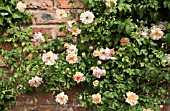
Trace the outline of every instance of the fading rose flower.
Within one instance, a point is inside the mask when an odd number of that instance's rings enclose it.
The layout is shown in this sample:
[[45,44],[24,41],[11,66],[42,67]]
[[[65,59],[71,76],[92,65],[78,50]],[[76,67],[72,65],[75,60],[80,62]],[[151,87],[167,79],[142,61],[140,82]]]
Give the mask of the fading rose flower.
[[24,12],[27,6],[26,7],[26,3],[25,5],[22,1],[20,1],[18,2],[16,7],[19,11]]
[[28,82],[30,86],[34,87],[38,87],[43,83],[42,78],[41,78],[37,76],[33,77],[28,81]]
[[92,97],[93,103],[97,104],[101,102],[101,96],[98,92],[97,94],[93,94]]
[[89,24],[93,22],[94,16],[93,12],[87,11],[83,13],[80,15],[80,18],[81,22],[85,24]]
[[85,57],[86,55],[86,53],[84,51],[82,54],[82,57]]
[[150,36],[152,40],[157,40],[161,39],[164,34],[164,32],[159,28],[152,28],[151,31]]
[[72,35],[78,36],[77,35],[81,33],[81,29],[77,28],[73,28],[71,29]]
[[84,74],[80,72],[76,72],[75,76],[74,74],[73,77],[74,81],[76,81],[78,83],[85,80]]
[[129,38],[121,38],[120,43],[122,46],[125,45],[127,45],[129,42]]
[[98,78],[101,78],[101,76],[105,76],[106,74],[106,70],[103,70],[97,67],[93,70],[93,75]]
[[62,92],[56,96],[55,99],[56,102],[62,104],[60,105],[66,104],[68,100],[68,96],[63,93],[65,92]]
[[143,111],[152,111],[149,107],[148,109],[144,109]]
[[110,7],[112,2],[113,4],[114,2],[115,7],[117,4],[117,0],[106,0],[106,6]]
[[35,46],[37,46],[45,42],[45,39],[41,32],[37,32],[39,33],[35,33],[33,37],[34,38],[30,40],[33,41]]
[[69,47],[69,44],[68,43],[64,43],[64,47],[67,48]]
[[157,27],[160,28],[162,30],[166,30],[166,27],[168,23],[167,21],[163,22],[160,22],[159,26]]
[[148,36],[148,27],[142,27],[141,32],[142,37]]
[[71,44],[69,45],[68,46],[68,47],[66,51],[67,54],[77,53],[77,49],[75,45]]
[[72,20],[70,21],[68,21],[67,24],[68,24],[67,28],[70,32],[72,28],[74,23],[76,23],[76,21]]
[[97,68],[93,66],[92,68],[91,66],[91,70],[93,70]]
[[100,55],[100,51],[98,50],[94,50],[93,55],[95,57],[99,56]]
[[98,86],[99,82],[98,80],[95,80],[93,83],[94,86]]
[[138,101],[137,100],[139,99],[137,95],[135,93],[131,92],[127,92],[126,95],[127,96],[126,101],[128,103],[132,106],[136,105]]
[[42,58],[43,62],[47,65],[54,65],[56,62],[57,57],[58,58],[56,54],[55,54],[51,51],[47,52],[49,53],[43,54]]
[[72,53],[70,55],[69,53],[66,57],[66,61],[70,64],[78,63],[78,58],[76,54]]
[[59,19],[66,18],[67,16],[67,12],[66,14],[65,10],[61,9],[57,9],[56,12],[56,17]]

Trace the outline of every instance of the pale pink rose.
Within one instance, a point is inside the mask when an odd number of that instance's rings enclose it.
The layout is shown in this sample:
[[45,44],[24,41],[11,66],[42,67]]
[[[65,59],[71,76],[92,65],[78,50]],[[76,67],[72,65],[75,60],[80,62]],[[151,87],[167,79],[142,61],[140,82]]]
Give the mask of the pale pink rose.
[[110,53],[112,56],[115,52],[114,49],[110,49]]
[[152,38],[150,39],[157,40],[161,39],[164,34],[164,32],[159,28],[153,27],[151,30],[150,36]]
[[164,106],[162,105],[160,105],[160,109],[163,109]]
[[27,6],[26,7],[26,3],[25,5],[22,1],[20,1],[17,3],[17,7],[16,7],[19,11],[24,12]]
[[56,102],[62,104],[60,105],[66,104],[68,100],[68,96],[63,93],[65,92],[62,92],[56,96],[55,99]]
[[85,80],[84,74],[80,72],[75,72],[77,73],[73,75],[74,82],[75,81],[78,83]]
[[71,69],[68,68],[66,68],[66,72],[67,72]]
[[77,35],[81,33],[81,29],[77,28],[73,28],[71,29],[72,35],[78,36]]
[[94,50],[93,55],[95,57],[99,56],[100,55],[100,51],[98,50]]
[[65,10],[61,9],[57,9],[56,12],[56,16],[58,19],[62,19],[67,17],[67,12],[66,14]]
[[30,40],[33,41],[35,45],[36,46],[40,45],[40,44],[45,42],[45,39],[41,32],[37,32],[39,33],[35,33],[33,37],[34,38]]
[[145,109],[142,111],[153,111],[149,108]]
[[106,49],[101,48],[100,50],[99,59],[102,60],[106,60],[110,59],[110,55],[111,57],[110,53],[110,49],[106,48]]
[[106,71],[101,69],[97,67],[93,70],[93,75],[98,78],[102,77],[100,76],[105,76],[106,75]]
[[86,55],[86,53],[84,51],[82,54],[82,57],[85,57]]
[[93,83],[94,86],[98,86],[99,82],[98,80],[95,80]]
[[140,99],[137,97],[139,96],[132,92],[127,92],[126,95],[127,96],[126,101],[128,103],[132,106],[136,105],[138,101],[136,100]]
[[77,49],[75,45],[71,44],[70,44],[67,49],[66,52],[68,54],[77,53]]
[[102,62],[101,61],[97,61],[97,63],[99,66]]
[[31,78],[28,82],[30,85],[30,86],[34,87],[38,87],[43,83],[42,78],[41,78],[37,76],[33,77],[32,76],[32,80]]
[[51,51],[47,52],[49,53],[43,54],[42,58],[43,62],[47,65],[54,65],[56,62],[57,57],[58,58],[56,54],[55,54]]
[[66,61],[70,64],[78,63],[78,58],[76,54],[72,53],[70,55],[69,53],[66,57]]
[[97,104],[101,102],[101,96],[98,92],[97,94],[93,94],[92,97],[93,103]]

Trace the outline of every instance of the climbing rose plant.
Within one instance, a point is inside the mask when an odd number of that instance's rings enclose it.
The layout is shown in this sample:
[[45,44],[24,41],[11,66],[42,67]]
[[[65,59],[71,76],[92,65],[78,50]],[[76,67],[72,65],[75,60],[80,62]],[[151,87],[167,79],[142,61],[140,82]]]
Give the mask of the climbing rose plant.
[[[62,9],[56,9],[56,17],[59,19],[67,18],[69,21],[61,23],[60,31],[65,33],[66,37],[62,40],[58,37],[51,39],[40,31],[33,34],[30,28],[21,31],[17,24],[7,29],[8,34],[2,36],[1,38],[3,42],[12,42],[14,48],[12,50],[8,51],[2,48],[1,51],[4,58],[2,61],[9,65],[8,69],[15,73],[11,76],[2,81],[10,80],[6,86],[9,90],[13,85],[13,90],[10,92],[12,96],[28,91],[33,90],[38,87],[42,88],[42,90],[52,90],[56,96],[54,98],[58,104],[65,105],[70,98],[65,91],[72,87],[82,88],[83,92],[76,95],[82,107],[91,108],[103,111],[137,111],[135,110],[144,111],[159,111],[161,105],[167,102],[166,87],[165,87],[170,81],[169,69],[170,59],[169,53],[170,44],[169,40],[170,34],[170,20],[169,18],[170,2],[166,1],[151,0],[147,1],[129,0],[83,0],[84,6],[86,6],[83,10],[67,13]],[[24,13],[26,6],[21,2],[17,1],[15,5],[21,13]],[[8,74],[6,70],[1,71],[1,75]],[[80,13],[76,20],[75,16],[76,13]],[[29,36],[34,36],[31,40]],[[163,10],[166,13],[162,13]],[[19,42],[21,46],[17,44]]]

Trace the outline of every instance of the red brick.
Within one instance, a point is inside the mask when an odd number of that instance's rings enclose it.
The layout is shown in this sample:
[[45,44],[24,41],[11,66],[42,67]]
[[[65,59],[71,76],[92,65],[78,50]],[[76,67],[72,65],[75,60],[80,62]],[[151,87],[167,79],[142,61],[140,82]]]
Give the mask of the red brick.
[[40,11],[42,12],[36,11],[38,12],[34,12],[34,18],[35,24],[53,24],[65,22],[67,21],[67,18],[59,19],[57,19],[56,14],[55,12],[50,12],[42,11],[44,12]]
[[38,32],[40,32],[44,34],[44,33],[51,37],[52,35],[52,28],[48,27],[48,29],[46,26],[42,27],[36,26],[38,27],[31,27],[33,32],[33,33]]
[[73,4],[68,2],[70,1],[68,0],[56,0],[57,2],[57,7],[59,8],[84,8],[84,7],[80,0],[74,0],[74,2],[76,5],[76,7],[73,7]]
[[55,7],[54,6],[53,0],[27,0],[25,1],[26,3],[28,8],[39,9],[46,9],[51,10]]
[[37,111],[37,106],[26,106],[22,107],[13,107],[9,110],[12,111]]
[[53,108],[39,108],[38,111],[55,111],[55,109]]
[[55,96],[53,95],[51,94],[53,93],[40,93],[38,96],[38,104],[41,105],[49,105],[56,104],[55,100]]

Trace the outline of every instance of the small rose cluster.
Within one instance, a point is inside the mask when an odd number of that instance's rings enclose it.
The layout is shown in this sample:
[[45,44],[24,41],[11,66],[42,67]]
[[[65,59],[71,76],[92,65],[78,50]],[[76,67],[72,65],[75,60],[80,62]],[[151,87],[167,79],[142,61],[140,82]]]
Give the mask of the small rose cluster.
[[98,68],[99,67],[91,67],[92,72],[93,70],[93,75],[98,78],[101,78],[101,76],[105,76],[106,74],[106,70]]
[[167,22],[160,22],[160,24],[158,26],[154,24],[153,25],[150,29],[150,34],[147,32],[149,31],[148,27],[142,27],[141,30],[141,36],[145,37],[146,36],[150,36],[152,40],[158,40],[162,38],[164,34],[164,32],[162,31],[166,30],[166,28]]
[[95,57],[99,57],[100,60],[107,60],[111,59],[112,60],[116,60],[116,58],[111,56],[114,55],[115,51],[114,53],[114,49],[105,48],[107,49],[102,48],[99,50],[94,50],[93,55]]
[[69,45],[67,42],[66,44],[65,42],[64,47],[67,48],[66,52],[67,56],[66,57],[66,61],[70,64],[78,63],[77,51],[78,51],[75,45],[71,44]]

